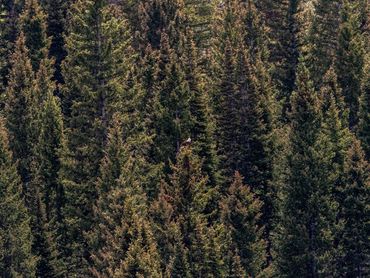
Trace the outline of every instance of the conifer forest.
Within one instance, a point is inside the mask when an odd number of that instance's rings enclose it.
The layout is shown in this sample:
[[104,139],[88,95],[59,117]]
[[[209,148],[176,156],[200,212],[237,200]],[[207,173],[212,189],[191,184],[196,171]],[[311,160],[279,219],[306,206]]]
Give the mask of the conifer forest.
[[0,278],[218,278],[370,278],[370,13],[368,0],[0,0]]

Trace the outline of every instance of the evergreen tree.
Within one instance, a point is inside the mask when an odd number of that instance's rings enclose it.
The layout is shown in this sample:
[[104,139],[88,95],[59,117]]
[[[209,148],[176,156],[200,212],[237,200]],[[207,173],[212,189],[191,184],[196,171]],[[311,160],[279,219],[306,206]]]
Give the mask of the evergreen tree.
[[316,89],[320,88],[323,77],[334,61],[335,51],[337,48],[338,41],[337,41],[340,17],[339,19],[340,1],[336,0],[335,1],[327,0],[319,0],[314,3],[314,12],[313,21],[308,33],[307,42],[302,51],[306,54],[307,61],[306,62],[313,82]]
[[63,218],[62,214],[63,196],[63,189],[59,179],[59,172],[61,168],[61,160],[60,156],[63,148],[64,142],[63,122],[59,98],[54,96],[55,84],[52,80],[54,69],[53,64],[48,58],[41,61],[40,68],[37,74],[33,90],[36,96],[36,106],[40,108],[34,113],[34,129],[39,131],[35,135],[35,141],[33,145],[34,165],[34,177],[42,206],[44,212],[42,216],[48,240],[52,265],[56,275],[63,271],[61,254],[63,243]]
[[[223,17],[222,40],[218,47],[218,52],[221,57],[220,62],[219,90],[216,95],[218,99],[216,106],[216,112],[218,143],[220,157],[225,169],[225,176],[231,177],[235,171],[239,171],[263,203],[261,223],[265,228],[265,239],[268,240],[271,228],[271,218],[273,214],[273,205],[272,200],[275,190],[271,187],[273,152],[274,144],[272,134],[274,126],[276,109],[274,88],[273,88],[269,72],[265,65],[265,50],[263,40],[263,29],[258,27],[258,16],[252,4],[246,5],[237,1],[227,1]],[[248,18],[248,28],[244,27],[245,18]],[[270,243],[266,248],[270,250]]]
[[47,37],[46,31],[47,27],[46,22],[46,16],[43,11],[41,6],[37,0],[26,0],[25,5],[23,12],[20,16],[20,30],[24,33],[25,37],[26,46],[29,51],[29,56],[31,60],[32,66],[34,71],[38,70],[40,63],[42,59],[47,57],[47,53],[49,45],[49,40]]
[[132,224],[133,228],[130,229],[134,230],[129,232],[129,235],[133,237],[132,242],[127,253],[126,258],[118,270],[114,272],[117,277],[130,277],[137,276],[141,275],[145,277],[161,277],[160,262],[160,258],[158,253],[156,244],[154,240],[154,237],[150,230],[150,223],[145,221],[135,220]]
[[[370,110],[369,112],[370,106],[370,77],[365,75],[365,79],[363,83],[362,90],[362,95],[360,101],[359,121],[358,130],[358,136],[359,138],[362,142],[362,146],[365,153],[365,156],[368,161],[370,161]],[[370,69],[368,65],[366,68],[365,66],[365,74],[367,69]]]
[[21,191],[22,185],[21,180],[17,173],[17,168],[13,161],[11,152],[9,148],[8,137],[3,118],[0,122],[0,217],[0,268],[0,272],[3,277],[36,277],[36,268],[37,258],[33,255],[31,250],[32,244],[32,236],[30,226],[31,219],[22,197]]
[[362,75],[364,71],[364,55],[365,53],[363,37],[361,31],[361,25],[358,13],[355,8],[357,4],[349,1],[345,1],[342,8],[340,29],[339,36],[339,43],[336,55],[336,70],[338,77],[338,81],[342,89],[346,104],[349,109],[349,123],[352,130],[358,123],[359,102],[359,98],[361,94],[361,89]]
[[25,36],[22,32],[16,42],[16,48],[11,60],[12,68],[9,77],[9,85],[7,89],[7,93],[5,105],[5,110],[7,121],[7,127],[9,131],[10,141],[10,147],[14,156],[14,160],[18,160],[18,170],[24,185],[24,194],[26,189],[26,185],[30,179],[30,172],[29,165],[32,154],[32,143],[30,140],[30,125],[31,127],[30,103],[32,103],[32,91],[31,91],[34,75],[26,46]]
[[[36,268],[36,275],[45,277],[51,273],[50,256],[50,250],[48,243],[44,205],[47,200],[43,197],[47,195],[46,191],[50,188],[43,189],[43,179],[42,181],[39,173],[40,167],[44,166],[37,155],[40,150],[38,146],[39,132],[41,128],[39,120],[39,108],[42,104],[43,94],[52,93],[54,87],[50,83],[51,73],[48,80],[47,64],[51,62],[46,59],[41,62],[40,70],[35,80],[32,80],[34,74],[32,70],[31,62],[28,56],[28,50],[25,45],[26,41],[22,32],[17,42],[17,48],[13,56],[14,62],[9,81],[8,94],[6,109],[8,117],[7,122],[13,140],[11,144],[19,162],[19,171],[21,175],[23,183],[23,192],[31,217],[30,227],[34,236],[32,244],[32,252],[40,258]],[[44,174],[47,169],[44,169]]]
[[331,66],[324,76],[323,79],[322,85],[320,89],[320,95],[319,95],[322,100],[323,110],[324,113],[328,112],[332,101],[334,102],[334,106],[338,109],[338,116],[343,126],[348,127],[348,110],[344,99],[343,92],[338,83],[338,79],[335,70],[333,66]]
[[62,209],[64,201],[64,191],[59,179],[59,172],[61,168],[61,160],[60,156],[64,143],[63,123],[59,99],[53,95],[52,86],[46,96],[42,104],[40,115],[40,133],[37,148],[37,160],[39,164],[39,177],[41,185],[41,194],[42,202],[45,208],[45,214],[46,228],[48,235],[52,259],[51,263],[57,276],[64,271],[62,254],[65,243],[64,233],[65,229],[64,224],[64,219],[62,213]]
[[31,168],[31,180],[28,185],[28,209],[31,215],[31,219],[30,223],[31,231],[33,236],[32,245],[32,252],[38,259],[36,266],[36,277],[52,277],[54,276],[52,267],[51,262],[52,261],[51,254],[51,250],[49,244],[49,240],[46,228],[46,217],[45,208],[43,204],[41,199],[40,186],[40,181],[37,168],[36,163],[32,163]]
[[[103,221],[99,226],[104,244],[93,256],[94,265],[91,270],[93,275],[97,277],[130,277],[138,275],[143,275],[146,277],[160,277],[160,259],[155,241],[151,229],[151,225],[146,218],[147,216],[145,195],[136,180],[131,180],[136,178],[132,176],[129,178],[120,177],[120,187],[111,190],[107,199],[109,202],[109,206],[106,211],[106,215],[100,215]],[[129,175],[137,173],[134,172]]]
[[101,176],[97,184],[99,195],[94,215],[99,221],[99,225],[89,233],[93,250],[92,257],[94,264],[91,270],[94,275],[98,277],[106,276],[115,277],[130,277],[141,274],[141,275],[157,277],[160,275],[160,260],[152,231],[151,224],[148,220],[147,201],[144,189],[150,172],[144,158],[140,154],[140,146],[130,145],[130,138],[123,142],[122,123],[120,117],[116,115],[110,129],[106,154],[101,165]]
[[369,121],[368,0],[334,0],[61,0],[0,0],[0,111],[0,166],[0,277],[334,277],[366,277],[370,275],[369,216]]
[[157,201],[154,205],[155,210],[152,210],[153,218],[156,224],[155,233],[163,260],[163,265],[171,267],[172,275],[179,274],[184,270],[184,264],[188,266],[188,270],[184,272],[184,276],[189,277],[209,275],[218,276],[222,275],[222,257],[215,245],[215,236],[213,228],[208,226],[207,223],[210,215],[208,207],[215,195],[215,190],[207,187],[207,177],[202,175],[201,168],[201,163],[199,158],[193,154],[191,146],[187,145],[183,145],[178,152],[176,164],[171,168],[173,172],[170,177],[170,182],[164,184]]
[[262,11],[265,16],[264,18],[269,29],[269,39],[270,43],[269,48],[270,52],[269,61],[273,63],[274,67],[273,72],[273,79],[279,89],[278,99],[283,103],[283,119],[287,121],[287,111],[289,110],[290,96],[294,88],[296,76],[296,69],[298,64],[299,48],[299,33],[301,26],[299,21],[300,5],[300,0],[267,1],[257,1],[256,6]]
[[269,66],[267,62],[269,58],[269,52],[268,47],[269,41],[267,29],[264,22],[262,18],[262,13],[257,9],[256,5],[253,0],[248,0],[246,1],[239,1],[242,9],[244,9],[245,13],[241,12],[242,27],[245,28],[243,35],[244,42],[249,50],[252,60],[258,59],[262,59],[266,68],[269,69]]
[[[272,116],[269,105],[271,101],[272,94],[270,86],[266,83],[266,73],[261,60],[258,60],[259,55],[254,56],[257,60],[252,63],[252,56],[247,48],[243,46],[244,42],[237,38],[243,37],[244,33],[242,27],[244,6],[237,3],[237,1],[229,1],[224,17],[226,27],[224,31],[225,41],[221,47],[220,52],[223,56],[220,62],[224,67],[220,80],[219,102],[216,108],[218,114],[220,135],[219,142],[220,150],[224,158],[228,176],[232,176],[234,171],[240,170],[247,180],[249,176],[256,177],[249,169],[255,168],[247,165],[250,163],[258,163],[257,161],[253,162],[251,155],[247,152],[253,152],[260,157],[264,151],[262,139],[263,134],[267,135],[271,128]],[[253,140],[259,147],[251,147],[252,142],[247,142],[244,140]],[[240,32],[241,36],[233,37]],[[261,158],[261,162],[265,159]]]
[[175,160],[175,155],[181,143],[190,136],[190,117],[189,102],[191,95],[189,85],[187,79],[187,67],[184,56],[185,46],[185,28],[184,5],[182,0],[174,1],[154,0],[152,1],[143,1],[139,6],[139,16],[140,22],[136,38],[137,43],[135,47],[138,48],[141,54],[141,59],[140,64],[144,68],[138,71],[143,77],[141,81],[143,85],[145,103],[146,119],[148,122],[148,128],[153,131],[154,143],[151,157],[154,164],[164,164],[168,173],[169,167],[168,162]]
[[8,1],[1,1],[0,6],[0,92],[3,94],[8,83],[8,76],[11,67],[10,62],[11,55],[15,45],[15,42],[18,36],[17,28],[18,16],[22,9],[22,1],[15,1],[12,0]]
[[219,101],[217,109],[218,113],[217,118],[217,122],[219,127],[217,131],[220,155],[228,174],[234,169],[236,168],[233,164],[237,164],[237,160],[234,161],[238,154],[237,149],[238,136],[237,132],[239,132],[238,123],[237,94],[236,92],[237,86],[233,78],[235,69],[234,59],[230,42],[228,42],[225,47],[224,60],[224,70],[222,74],[222,81],[220,84],[220,92]]
[[203,52],[207,52],[212,34],[211,24],[213,17],[214,11],[216,4],[215,2],[206,0],[185,0],[186,13],[188,26],[189,26],[194,34],[194,40],[195,44],[198,49]]
[[138,9],[140,22],[136,28],[139,29],[137,33],[138,49],[145,50],[149,44],[153,50],[158,50],[161,48],[162,40],[162,33],[166,33],[169,38],[169,43],[170,47],[180,51],[181,42],[182,42],[181,36],[185,28],[184,7],[183,0],[176,0],[172,1],[162,0],[152,0],[148,1],[142,1]]
[[209,98],[205,87],[205,83],[202,79],[200,71],[198,55],[196,53],[195,45],[194,45],[191,34],[189,34],[186,41],[185,60],[185,73],[190,92],[190,97],[189,104],[192,122],[190,131],[192,140],[194,140],[195,145],[194,149],[195,153],[204,159],[203,164],[203,169],[209,178],[210,184],[214,186],[219,185],[220,175],[218,172],[218,159],[216,155],[215,146],[213,142],[213,129],[211,120],[210,109],[208,104]]
[[344,171],[344,182],[341,188],[343,199],[340,205],[340,218],[343,222],[343,227],[339,245],[340,247],[340,258],[337,265],[338,276],[347,277],[364,277],[368,275],[370,270],[369,260],[370,254],[370,246],[368,238],[370,227],[369,215],[370,187],[370,182],[369,177],[370,169],[358,140],[354,138],[352,145],[346,156]]
[[333,234],[336,203],[331,197],[333,186],[330,178],[331,168],[330,168],[333,155],[331,151],[329,139],[322,133],[322,115],[317,95],[313,83],[310,79],[309,72],[301,61],[297,83],[297,89],[292,98],[292,108],[290,128],[290,149],[286,156],[286,168],[284,176],[284,181],[280,192],[279,219],[276,230],[275,241],[275,249],[277,253],[275,262],[279,276],[288,277],[318,277],[322,275],[330,275],[326,269],[331,263],[333,252]]
[[67,27],[67,12],[69,5],[74,1],[56,0],[44,0],[45,4],[45,10],[47,13],[47,34],[51,39],[49,50],[49,55],[55,59],[55,72],[54,77],[58,84],[63,83],[63,79],[61,67],[62,62],[67,54],[65,48],[65,41],[64,37]]
[[324,78],[324,85],[320,90],[321,95],[319,96],[323,98],[322,103],[323,121],[322,125],[323,133],[330,142],[328,149],[331,153],[331,161],[329,162],[330,172],[328,176],[330,183],[334,185],[332,193],[334,198],[338,201],[340,201],[340,195],[338,188],[343,181],[344,163],[345,157],[351,141],[351,134],[348,125],[348,113],[344,103],[343,97],[340,95],[341,91],[338,87],[336,81],[334,71],[331,69]]
[[174,161],[176,153],[178,152],[182,142],[189,137],[191,115],[189,105],[190,94],[189,85],[186,81],[186,76],[180,58],[170,46],[169,38],[166,33],[162,34],[158,71],[156,77],[155,89],[158,96],[158,106],[155,115],[155,125],[156,135],[154,139],[154,158],[157,163],[166,163],[166,172],[168,172],[168,161]]
[[332,173],[336,180],[335,182],[338,186],[340,180],[340,176],[343,170],[345,154],[350,144],[351,138],[350,132],[348,126],[348,110],[346,107],[342,93],[342,91],[338,85],[336,75],[334,69],[331,67],[323,78],[323,85],[320,90],[319,94],[319,98],[321,98],[321,102],[323,115],[323,131],[328,137],[331,142],[332,151],[334,156],[331,165],[333,169]]
[[93,213],[93,205],[97,197],[97,193],[94,185],[99,174],[99,167],[107,137],[108,125],[113,114],[119,108],[121,96],[125,90],[124,86],[132,53],[130,49],[129,33],[126,22],[120,10],[114,5],[107,5],[105,0],[97,1],[84,0],[76,2],[72,7],[73,15],[70,25],[69,35],[66,39],[66,49],[69,54],[64,63],[63,70],[65,81],[63,100],[66,123],[66,147],[63,155],[61,177],[65,192],[66,203],[63,210],[66,220],[68,244],[67,249],[70,270],[77,276],[87,272],[87,262],[89,258],[89,251],[83,234],[91,229],[94,222]]
[[242,268],[247,272],[247,276],[256,277],[261,273],[265,262],[265,258],[266,242],[262,239],[263,231],[258,225],[258,224],[261,213],[262,204],[254,195],[249,187],[243,184],[243,178],[237,171],[234,180],[228,190],[227,194],[221,202],[221,222],[225,225],[226,229],[231,231],[232,241],[229,252],[235,251],[240,261]]

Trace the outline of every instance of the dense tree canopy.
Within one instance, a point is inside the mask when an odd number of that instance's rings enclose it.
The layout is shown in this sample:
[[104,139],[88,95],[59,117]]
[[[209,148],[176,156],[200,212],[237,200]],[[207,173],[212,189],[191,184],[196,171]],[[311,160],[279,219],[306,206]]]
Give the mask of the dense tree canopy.
[[366,277],[370,275],[369,213],[370,191],[370,101],[369,6],[366,0],[90,0],[1,0],[0,5],[0,277],[62,277],[292,277]]

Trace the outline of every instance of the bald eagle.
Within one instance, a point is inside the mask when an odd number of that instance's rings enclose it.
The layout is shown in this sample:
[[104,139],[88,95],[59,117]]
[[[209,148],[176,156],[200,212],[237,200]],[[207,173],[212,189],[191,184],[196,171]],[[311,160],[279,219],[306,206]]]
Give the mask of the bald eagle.
[[182,143],[182,146],[190,146],[192,142],[192,139],[189,137],[187,140]]

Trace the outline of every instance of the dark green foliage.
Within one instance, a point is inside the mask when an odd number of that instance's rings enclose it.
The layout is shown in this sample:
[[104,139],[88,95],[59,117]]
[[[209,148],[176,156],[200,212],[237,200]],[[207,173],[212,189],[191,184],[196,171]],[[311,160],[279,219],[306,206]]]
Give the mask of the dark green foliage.
[[186,81],[185,73],[181,65],[181,61],[174,51],[170,46],[169,38],[166,33],[162,34],[160,55],[158,63],[158,69],[156,77],[155,90],[158,97],[158,109],[155,113],[155,122],[156,136],[154,140],[155,148],[155,161],[168,164],[169,161],[173,161],[183,141],[189,137],[190,121],[190,113],[189,104],[190,94],[189,85]]
[[208,95],[205,87],[205,83],[202,79],[200,71],[199,61],[195,46],[191,38],[191,34],[189,34],[187,38],[185,49],[185,73],[190,92],[190,97],[189,104],[191,116],[191,126],[190,130],[191,138],[195,143],[195,147],[194,149],[195,153],[204,159],[203,164],[203,170],[208,175],[210,184],[213,186],[219,185],[220,175],[218,169],[218,159],[216,155],[213,131],[210,112]]
[[0,224],[0,272],[3,277],[36,277],[35,274],[37,259],[31,252],[32,241],[32,237],[30,226],[30,222],[31,218],[25,205],[22,195],[22,185],[21,180],[17,172],[17,167],[12,161],[12,155],[9,149],[9,141],[3,118],[0,123]]
[[[160,260],[150,221],[148,221],[147,200],[144,188],[150,173],[147,169],[147,164],[144,158],[140,156],[138,146],[130,145],[130,139],[124,142],[122,130],[123,122],[119,115],[115,115],[109,132],[106,153],[101,164],[100,177],[97,183],[97,190],[100,195],[93,215],[99,220],[98,226],[89,232],[90,243],[93,249],[92,256],[94,265],[91,269],[94,276],[99,277],[105,276],[122,277],[129,277],[141,274],[146,276],[151,275],[157,277],[160,273]],[[124,220],[121,215],[125,215]]]
[[322,78],[334,61],[338,42],[338,34],[340,18],[339,14],[340,8],[340,1],[336,0],[319,0],[314,3],[314,11],[313,20],[308,33],[307,44],[302,51],[306,52],[307,64],[313,83],[316,89],[320,88],[322,82]]
[[[29,180],[26,185],[26,197],[28,208],[31,214],[31,229],[34,236],[32,246],[32,252],[40,258],[36,267],[36,275],[39,277],[53,277],[51,246],[49,245],[52,240],[48,230],[48,226],[56,217],[55,201],[57,182],[56,183],[59,167],[53,168],[49,164],[58,164],[58,143],[61,135],[53,132],[54,125],[46,125],[46,121],[54,122],[55,118],[53,113],[60,113],[60,110],[56,103],[51,107],[46,107],[53,97],[54,85],[52,81],[52,63],[47,58],[41,61],[36,78],[30,91],[31,95],[27,102],[29,115],[28,140],[33,142],[31,146],[29,162],[27,170],[30,172]],[[57,111],[45,111],[44,108],[54,109]],[[49,138],[44,135],[47,131]],[[61,117],[61,113],[57,116]]]
[[0,92],[3,93],[6,87],[8,82],[7,78],[10,70],[10,58],[15,45],[16,40],[18,35],[17,29],[17,25],[18,17],[21,11],[23,6],[22,1],[10,0],[5,0],[0,2]]
[[237,257],[241,266],[248,275],[253,277],[261,273],[265,262],[265,257],[266,243],[262,237],[263,233],[262,229],[258,226],[259,219],[261,216],[261,212],[262,204],[251,191],[250,187],[243,184],[243,178],[237,171],[227,193],[226,197],[221,202],[221,221],[225,226],[226,230],[230,231],[232,239],[229,252],[234,253]]
[[22,277],[267,277],[366,277],[370,274],[368,237],[369,231],[369,122],[368,0],[279,0],[0,0],[0,113],[4,120],[0,120],[0,275],[5,278]]
[[344,1],[341,16],[341,20],[338,47],[336,55],[336,69],[339,84],[342,89],[346,104],[349,109],[349,120],[350,128],[353,129],[358,123],[359,102],[359,98],[361,94],[361,84],[364,71],[364,59],[365,49],[364,47],[365,43],[364,38],[361,32],[361,25],[358,14],[356,10],[356,3],[352,3],[349,1]]
[[[223,157],[229,178],[237,170],[250,182],[253,187],[259,183],[258,179],[267,180],[259,175],[255,175],[253,171],[264,172],[268,175],[268,165],[262,165],[267,162],[264,157],[268,155],[267,144],[269,131],[271,132],[273,117],[272,111],[273,107],[273,92],[269,83],[269,77],[258,54],[251,54],[249,50],[241,44],[244,42],[234,36],[235,32],[240,31],[242,18],[238,18],[236,13],[240,8],[243,12],[243,6],[239,6],[233,2],[225,13],[225,23],[228,27],[224,31],[225,41],[220,50],[222,57],[221,65],[223,65],[223,70],[220,77],[220,85],[218,95],[219,103],[216,109],[218,115],[219,141],[220,152]],[[256,182],[248,180],[256,178]],[[259,157],[256,161],[255,157]]]
[[299,73],[297,81],[297,91],[293,94],[292,103],[290,142],[290,150],[286,157],[287,161],[283,184],[280,192],[279,221],[275,233],[276,266],[279,276],[286,277],[317,277],[326,273],[326,269],[330,264],[330,260],[333,255],[332,236],[335,216],[334,211],[336,205],[331,196],[333,184],[330,183],[330,160],[332,156],[328,139],[322,133],[322,115],[319,102],[307,69],[302,62],[299,68]]
[[[251,3],[247,6],[236,1],[227,1],[227,6],[223,16],[224,29],[222,29],[222,35],[225,39],[218,46],[218,53],[220,57],[220,72],[216,97],[217,138],[220,157],[226,176],[230,179],[235,171],[239,171],[249,185],[263,202],[262,215],[260,224],[265,225],[265,239],[269,242],[269,236],[271,228],[271,218],[273,214],[273,204],[272,200],[274,192],[271,182],[272,178],[272,165],[274,144],[272,134],[275,123],[275,114],[276,110],[275,93],[269,72],[265,65],[264,42],[260,40],[260,33],[264,31],[258,25],[258,15]],[[246,29],[243,23],[246,17],[250,22]],[[244,43],[247,38],[247,47]],[[266,247],[269,251],[270,244]]]
[[[245,9],[242,13],[239,9],[238,13],[240,14],[242,27],[245,32],[242,38],[244,39],[244,43],[250,51],[251,59],[254,61],[261,58],[263,62],[267,61],[269,55],[268,44],[268,36],[267,29],[263,20],[262,19],[262,13],[256,8],[256,4],[251,0],[245,1],[238,1],[241,9]],[[264,66],[268,67],[267,62]]]
[[162,40],[162,33],[166,33],[169,38],[169,43],[171,48],[175,48],[180,51],[180,47],[174,47],[181,45],[181,35],[185,27],[184,24],[184,16],[183,12],[184,4],[182,0],[166,1],[168,0],[151,0],[149,1],[141,1],[139,8],[139,18],[141,22],[135,27],[138,28],[138,47],[143,51],[149,44],[153,49],[157,50],[161,48]]
[[[370,161],[370,110],[369,112],[370,106],[370,79],[368,75],[363,82],[362,91],[362,95],[360,101],[359,121],[358,130],[358,134],[359,138],[362,142],[362,146],[365,153],[365,156],[368,161]],[[369,66],[365,67],[365,72],[366,74],[366,70],[370,68],[368,67]]]
[[370,266],[369,267],[370,247],[368,237],[370,229],[369,213],[370,191],[370,180],[369,176],[370,172],[369,164],[365,159],[364,154],[361,148],[360,143],[357,139],[354,139],[345,159],[344,172],[345,176],[341,190],[343,198],[340,204],[340,218],[343,223],[343,227],[341,234],[339,246],[340,254],[337,266],[338,276],[343,277],[363,277],[369,274]]
[[64,46],[65,42],[64,35],[66,31],[67,27],[66,21],[67,15],[67,10],[69,6],[73,1],[57,0],[44,0],[45,4],[45,10],[47,13],[47,34],[51,39],[49,50],[49,55],[55,59],[55,72],[54,77],[57,83],[63,83],[63,78],[61,70],[61,64],[67,54]]
[[31,217],[30,225],[33,237],[32,242],[32,252],[38,259],[36,266],[36,277],[53,277],[53,270],[51,264],[52,259],[51,256],[51,252],[47,236],[46,223],[46,216],[45,209],[42,202],[41,197],[40,188],[40,179],[39,181],[37,170],[32,167],[31,170],[31,180],[28,185],[28,206]]
[[163,267],[170,266],[173,275],[180,273],[182,265],[188,264],[188,275],[197,276],[202,276],[208,273],[218,276],[223,272],[220,263],[222,263],[221,256],[212,245],[216,239],[212,228],[207,226],[208,207],[215,195],[215,190],[207,188],[207,177],[202,174],[201,169],[201,163],[198,157],[193,154],[190,145],[185,145],[180,148],[176,163],[172,168],[173,172],[170,177],[170,182],[164,184],[158,200],[154,205],[152,212],[154,221],[156,225],[155,234],[163,261]]
[[93,204],[96,199],[97,193],[94,185],[99,174],[99,167],[103,154],[103,150],[107,137],[108,125],[113,114],[119,108],[121,96],[126,91],[123,86],[129,66],[130,51],[127,25],[120,10],[115,6],[107,5],[106,1],[87,1],[79,1],[73,6],[74,16],[71,21],[69,35],[66,39],[66,48],[69,54],[64,63],[63,70],[66,85],[63,91],[64,110],[66,121],[66,146],[63,156],[62,171],[61,176],[65,191],[66,204],[63,211],[68,229],[68,243],[70,266],[77,275],[81,275],[87,271],[88,250],[83,234],[91,229],[93,224]]
[[194,40],[197,47],[201,51],[206,51],[210,45],[210,41],[212,37],[212,33],[211,26],[212,23],[214,10],[216,5],[216,1],[200,0],[185,0],[186,11],[187,19],[187,25],[190,27],[194,34]]
[[60,103],[59,99],[53,95],[55,88],[55,84],[51,81],[53,77],[53,64],[45,64],[48,60],[41,61],[40,69],[37,75],[36,83],[34,90],[38,96],[40,110],[38,110],[38,115],[36,124],[39,131],[38,138],[34,147],[35,167],[36,180],[39,192],[39,196],[43,210],[43,224],[45,227],[48,238],[49,249],[51,258],[51,263],[56,275],[63,271],[61,255],[63,243],[63,218],[62,214],[63,196],[63,189],[59,179],[59,173],[61,166],[60,157],[64,142],[63,125]]
[[28,56],[28,50],[25,44],[25,37],[23,33],[21,33],[16,43],[16,48],[11,61],[12,68],[9,77],[9,83],[6,94],[5,109],[7,121],[6,123],[9,131],[10,141],[10,147],[13,153],[15,160],[18,160],[18,170],[23,182],[26,183],[30,181],[30,172],[29,165],[32,154],[32,142],[30,136],[30,130],[31,124],[30,111],[31,107],[27,105],[32,101],[32,91],[31,91],[34,74],[32,70],[31,62]]
[[[113,188],[109,191],[106,199],[110,205],[106,209],[102,210],[98,210],[101,222],[98,227],[103,245],[93,255],[94,266],[92,270],[93,275],[97,277],[107,276],[120,277],[131,277],[137,275],[141,275],[157,277],[160,275],[160,260],[153,234],[151,228],[151,223],[146,220],[147,215],[145,194],[140,186],[140,181],[135,180],[134,176],[139,169],[132,169],[137,167],[130,157],[129,160],[122,166],[129,172],[125,173],[118,179],[119,187]],[[122,215],[125,215],[125,221],[121,220]],[[132,177],[127,177],[128,173]]]
[[333,101],[338,110],[339,115],[338,116],[344,126],[348,126],[348,109],[345,103],[343,92],[338,83],[337,78],[338,80],[334,67],[330,67],[324,76],[323,79],[322,85],[320,89],[320,97],[322,98],[323,112],[328,112],[330,105],[331,101]]
[[[337,187],[341,181],[343,171],[345,154],[350,144],[351,138],[350,132],[348,126],[348,109],[346,108],[342,92],[338,85],[336,76],[333,68],[330,68],[323,79],[323,84],[319,93],[319,98],[321,98],[322,104],[321,102],[323,117],[323,131],[324,133],[330,141],[330,148],[332,152],[332,160],[330,164],[332,168],[331,175],[332,180]],[[334,191],[338,190],[334,187]]]
[[283,119],[287,119],[287,111],[289,110],[290,102],[290,96],[295,86],[296,72],[296,68],[298,63],[299,49],[299,32],[301,27],[298,19],[299,13],[299,0],[272,1],[266,0],[264,1],[257,1],[256,6],[265,14],[264,18],[269,29],[270,49],[270,53],[269,60],[274,64],[273,75],[273,79],[276,83],[279,89],[278,96],[282,102],[283,108]]
[[20,16],[19,20],[20,22],[20,30],[24,33],[25,37],[25,44],[29,51],[29,57],[30,57],[32,66],[34,71],[37,71],[40,63],[43,58],[46,58],[49,44],[49,41],[46,34],[46,16],[43,11],[42,8],[37,0],[26,0],[23,12]]

